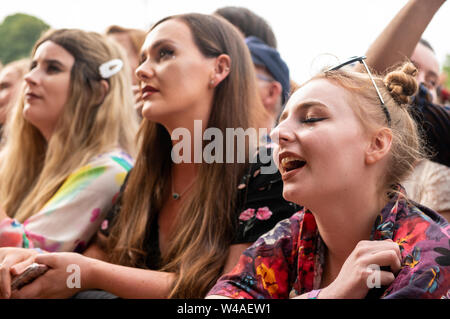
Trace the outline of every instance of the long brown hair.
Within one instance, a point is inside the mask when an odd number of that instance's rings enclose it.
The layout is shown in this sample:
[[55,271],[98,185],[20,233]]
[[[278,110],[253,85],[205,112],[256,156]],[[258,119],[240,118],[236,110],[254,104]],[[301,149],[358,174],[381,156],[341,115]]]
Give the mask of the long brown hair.
[[[234,219],[238,182],[248,164],[201,163],[196,182],[189,198],[179,212],[167,253],[162,256],[163,264],[161,270],[178,274],[169,296],[173,298],[203,298],[222,272],[233,236]],[[144,119],[139,135],[141,141],[140,150],[135,166],[129,176],[123,199],[121,211],[111,231],[108,243],[109,254],[112,262],[132,266],[143,266],[141,262],[146,255],[143,246],[145,235],[151,222],[156,220],[158,213],[164,205],[165,193],[170,181],[172,138],[163,126]],[[216,87],[211,113],[207,127],[219,128],[224,134],[227,128],[242,128],[259,127],[255,119],[265,111],[258,95],[252,61],[246,45],[236,29],[222,18],[199,14],[185,14],[166,18],[155,24],[152,28],[170,19],[176,19],[186,23],[189,27],[196,45],[205,57],[217,57],[222,54],[227,54],[231,59],[230,74]]]
[[[120,147],[133,155],[135,151],[134,142],[138,124],[133,105],[131,85],[125,60],[118,45],[100,34],[72,29],[49,30],[40,38],[34,47],[32,56],[43,42],[51,41],[61,46],[75,58],[70,77],[69,97],[51,137],[47,142],[37,128],[23,118],[24,100],[23,94],[14,110],[14,114],[8,120],[6,131],[6,143],[2,151],[0,163],[0,201],[7,214],[22,222],[40,210],[73,171],[87,163],[93,157],[107,151]],[[123,59],[126,67],[107,80],[109,84],[109,90],[102,99],[99,68],[101,64],[115,58]]]

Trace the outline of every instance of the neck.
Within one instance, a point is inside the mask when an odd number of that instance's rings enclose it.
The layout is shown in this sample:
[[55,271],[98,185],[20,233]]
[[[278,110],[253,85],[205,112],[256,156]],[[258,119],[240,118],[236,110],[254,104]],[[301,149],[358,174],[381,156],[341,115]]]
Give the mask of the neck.
[[[171,195],[174,199],[181,199],[186,196],[184,195],[189,192],[195,182],[196,177],[198,172],[198,164],[188,163],[182,163],[178,164],[173,164],[171,171],[171,189],[170,187]],[[178,198],[173,197],[176,192]]]
[[341,192],[335,195],[333,199],[321,200],[310,209],[313,213],[316,220],[319,232],[327,248],[327,263],[336,266],[340,269],[342,265],[354,249],[358,242],[365,240],[369,240],[372,229],[377,216],[386,203],[381,200],[375,186],[376,185],[363,187],[359,186],[352,189]]

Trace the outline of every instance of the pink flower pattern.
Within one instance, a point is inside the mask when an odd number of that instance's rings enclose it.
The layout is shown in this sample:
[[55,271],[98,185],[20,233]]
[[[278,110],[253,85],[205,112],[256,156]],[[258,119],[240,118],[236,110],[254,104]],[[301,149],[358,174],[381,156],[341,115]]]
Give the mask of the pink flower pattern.
[[249,208],[241,213],[239,217],[239,220],[243,221],[247,221],[254,217],[255,213],[255,209]]
[[265,207],[258,208],[256,215],[256,218],[260,220],[265,220],[269,219],[272,215],[272,213],[268,207],[267,206]]

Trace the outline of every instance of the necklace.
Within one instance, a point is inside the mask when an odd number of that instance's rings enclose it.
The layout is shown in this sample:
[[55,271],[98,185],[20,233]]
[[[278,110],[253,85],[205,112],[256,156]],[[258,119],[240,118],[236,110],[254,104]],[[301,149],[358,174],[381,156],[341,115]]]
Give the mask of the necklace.
[[194,178],[184,190],[180,193],[175,192],[174,188],[173,177],[172,175],[171,177],[171,187],[172,197],[174,200],[178,200],[182,197],[181,196],[185,194],[188,189],[192,186],[196,179]]

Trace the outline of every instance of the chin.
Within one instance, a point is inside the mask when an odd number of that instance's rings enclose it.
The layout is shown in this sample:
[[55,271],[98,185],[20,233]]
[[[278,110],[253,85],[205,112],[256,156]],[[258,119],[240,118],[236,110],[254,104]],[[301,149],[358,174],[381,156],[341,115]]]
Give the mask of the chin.
[[300,189],[300,187],[292,187],[296,185],[289,185],[283,187],[283,198],[288,201],[291,202],[301,205],[302,205],[300,202],[300,198],[302,198],[302,192]]

